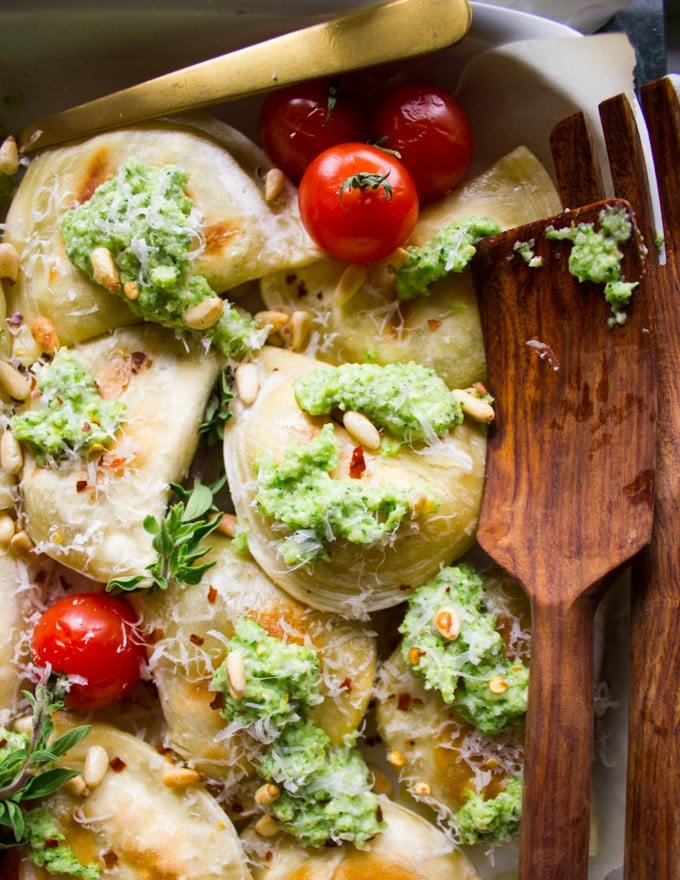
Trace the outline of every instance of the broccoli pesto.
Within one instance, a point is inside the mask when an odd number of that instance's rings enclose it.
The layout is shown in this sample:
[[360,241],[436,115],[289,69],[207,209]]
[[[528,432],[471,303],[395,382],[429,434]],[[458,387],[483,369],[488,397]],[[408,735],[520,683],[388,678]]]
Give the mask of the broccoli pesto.
[[604,299],[610,304],[613,315],[609,322],[610,326],[626,323],[626,308],[638,283],[624,281],[621,274],[622,251],[619,246],[629,240],[632,234],[632,223],[627,211],[615,207],[602,209],[599,216],[599,230],[591,223],[581,223],[558,229],[550,226],[546,231],[546,238],[554,240],[569,240],[572,244],[569,260],[569,270],[580,282],[587,281],[604,284]]
[[499,224],[491,218],[471,216],[467,218],[455,221],[439,230],[429,242],[419,247],[407,247],[408,257],[395,271],[395,288],[400,299],[407,300],[430,294],[429,288],[434,282],[448,274],[462,272],[476,254],[476,244],[483,238],[501,231]]
[[443,701],[483,733],[492,736],[521,719],[526,712],[529,670],[519,661],[511,661],[506,657],[503,639],[497,630],[495,616],[484,608],[482,580],[471,566],[462,564],[444,569],[430,581],[415,591],[408,599],[408,610],[399,629],[402,636],[402,655],[412,674],[422,679],[425,687],[439,691]]
[[466,845],[481,843],[493,843],[511,839],[519,829],[521,817],[522,783],[521,778],[512,778],[508,783],[505,789],[494,797],[486,799],[478,795],[470,793],[466,802],[455,814],[452,821],[456,828],[459,842]]
[[108,446],[125,420],[126,406],[124,402],[102,398],[94,381],[77,358],[69,349],[63,347],[58,350],[51,363],[40,366],[36,385],[41,393],[39,407],[14,416],[10,421],[15,438],[33,445],[40,463],[66,456],[71,452],[88,452]]
[[25,814],[26,844],[26,852],[31,862],[38,867],[45,868],[49,874],[63,875],[81,880],[100,880],[101,874],[96,864],[83,865],[77,859],[73,849],[64,843],[65,837],[56,826],[47,811],[37,808]]
[[[132,312],[143,319],[180,331],[192,330],[208,338],[217,351],[226,356],[240,356],[260,344],[258,328],[252,319],[244,317],[228,302],[219,300],[205,278],[191,273],[192,248],[200,235],[200,223],[192,201],[186,193],[187,174],[174,166],[153,167],[133,157],[119,168],[115,176],[98,187],[88,201],[63,215],[60,226],[69,259],[98,284],[104,281],[93,263],[92,254],[97,249],[106,249],[112,256],[119,277],[105,284],[110,291],[124,298]],[[214,322],[203,329],[201,324],[184,318],[190,311],[209,300],[215,307]]]
[[430,441],[457,426],[463,419],[461,406],[452,395],[444,382],[433,370],[415,362],[383,365],[346,363],[336,367],[319,367],[296,379],[294,387],[296,399],[301,409],[313,416],[329,414],[336,408],[343,411],[355,410],[365,415],[378,427],[390,431],[395,437],[406,442]]
[[331,473],[339,466],[339,454],[332,423],[327,423],[315,438],[303,445],[291,444],[284,452],[279,464],[268,450],[255,463],[257,478],[257,502],[259,510],[292,533],[279,542],[278,550],[287,566],[312,562],[323,556],[327,542],[340,538],[356,544],[371,545],[392,534],[411,513],[411,489],[387,483],[371,485],[352,478],[332,478]]
[[[338,746],[333,744],[327,734],[307,718],[307,712],[324,700],[319,692],[320,670],[317,654],[306,647],[283,642],[271,636],[256,622],[247,618],[240,618],[228,646],[227,658],[213,676],[212,689],[223,692],[224,698],[220,712],[227,721],[242,724],[254,737],[267,745],[258,766],[258,774],[265,784],[270,783],[267,811],[283,830],[307,845],[318,847],[331,842],[351,841],[360,849],[382,828],[379,802],[371,787],[369,771],[360,753],[349,743]],[[243,674],[243,688],[235,688],[234,653]]]

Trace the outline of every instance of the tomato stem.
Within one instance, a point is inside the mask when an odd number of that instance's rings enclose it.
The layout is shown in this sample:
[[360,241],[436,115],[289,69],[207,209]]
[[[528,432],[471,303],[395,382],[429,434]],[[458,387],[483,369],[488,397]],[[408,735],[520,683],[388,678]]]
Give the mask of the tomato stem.
[[340,201],[342,204],[344,192],[354,189],[364,190],[369,189],[375,192],[382,187],[385,193],[385,200],[390,201],[393,195],[392,187],[386,181],[390,173],[389,169],[384,175],[366,172],[359,172],[348,177],[342,184],[339,189]]

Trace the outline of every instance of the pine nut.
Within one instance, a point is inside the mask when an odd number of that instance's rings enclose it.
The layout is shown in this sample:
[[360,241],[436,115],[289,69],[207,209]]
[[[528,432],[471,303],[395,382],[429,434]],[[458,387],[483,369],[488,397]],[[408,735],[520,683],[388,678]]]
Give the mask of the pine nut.
[[110,291],[115,293],[121,289],[119,273],[111,252],[107,247],[97,247],[90,253],[90,260],[94,277],[96,281]]
[[343,414],[343,424],[345,428],[355,441],[361,445],[369,449],[379,449],[381,440],[379,431],[367,417],[361,413],[349,410]]
[[19,255],[15,246],[7,241],[0,244],[0,279],[3,281],[16,282],[19,270]]
[[277,168],[270,168],[265,175],[265,182],[264,197],[266,202],[270,202],[277,198],[283,190],[285,183],[285,176],[282,170]]
[[90,793],[88,788],[82,775],[80,774],[69,779],[62,785],[62,789],[68,793],[76,797],[87,797]]
[[208,297],[186,311],[183,315],[183,323],[189,328],[195,330],[207,330],[216,325],[221,318],[224,311],[224,302],[221,298],[217,297]]
[[233,514],[227,513],[223,513],[220,518],[220,522],[216,530],[221,534],[231,538],[235,536],[237,529],[237,517]]
[[431,794],[431,788],[429,784],[424,781],[419,781],[414,784],[412,790],[414,795],[419,796],[426,796]]
[[388,753],[387,758],[388,763],[395,767],[401,767],[405,766],[406,762],[406,758],[403,753],[397,750],[393,750]]
[[23,455],[21,447],[14,434],[10,429],[6,429],[3,433],[0,442],[0,464],[6,473],[13,476],[17,474],[22,470],[23,464]]
[[311,314],[305,310],[298,310],[293,313],[290,320],[291,338],[291,347],[293,351],[300,351],[305,347],[309,339],[312,322]]
[[83,772],[83,779],[87,788],[91,790],[98,786],[104,778],[109,768],[109,756],[105,749],[100,745],[93,745],[87,750],[84,761]]
[[15,523],[12,517],[7,514],[0,514],[0,547],[5,548],[9,547],[15,531]]
[[128,281],[123,284],[123,293],[126,298],[131,301],[137,300],[139,298],[140,292],[139,288],[136,282],[132,281]]
[[491,692],[496,695],[500,695],[506,692],[509,686],[506,680],[502,676],[497,674],[490,679],[488,683],[488,687]]
[[0,360],[0,386],[6,393],[10,397],[18,401],[25,401],[29,398],[31,390],[31,381],[29,377],[18,370],[6,361]]
[[259,818],[254,827],[257,834],[263,837],[272,837],[281,831],[275,820],[269,814],[265,814]]
[[200,781],[200,774],[195,769],[187,767],[177,767],[173,766],[165,771],[162,778],[163,784],[170,788],[184,788],[196,784]]
[[256,790],[254,797],[255,803],[260,806],[265,806],[274,802],[280,797],[281,791],[277,785],[270,783],[265,783]]
[[30,327],[31,335],[43,353],[52,355],[56,352],[60,345],[59,338],[52,322],[46,316],[38,316],[32,320]]
[[259,328],[268,329],[269,335],[278,332],[289,323],[290,318],[287,313],[278,311],[265,310],[259,312],[254,315],[254,319]]
[[234,373],[234,383],[239,399],[246,405],[252,404],[256,399],[259,392],[260,384],[258,370],[255,364],[249,363],[241,363],[236,369]]
[[409,257],[409,252],[406,248],[398,247],[391,253],[387,259],[390,267],[393,271],[399,268]]
[[235,650],[228,653],[226,659],[226,665],[230,696],[235,700],[241,699],[245,693],[246,683],[245,665],[243,655],[238,651]]
[[34,548],[34,543],[28,534],[24,529],[16,532],[10,541],[10,548],[14,554],[20,557],[27,557]]
[[450,641],[456,640],[460,634],[461,628],[461,619],[459,614],[456,609],[449,607],[444,607],[437,612],[434,619],[434,625],[438,632],[445,638]]
[[348,304],[360,290],[367,280],[368,274],[366,267],[358,264],[349,264],[343,272],[337,284],[333,294],[333,300],[334,304],[341,307]]
[[13,135],[9,135],[4,140],[0,146],[0,173],[10,176],[16,174],[19,168],[19,154],[18,145],[16,139]]
[[485,423],[489,423],[494,420],[495,414],[493,407],[485,400],[464,389],[454,389],[451,393],[456,400],[460,403],[463,413],[475,421]]

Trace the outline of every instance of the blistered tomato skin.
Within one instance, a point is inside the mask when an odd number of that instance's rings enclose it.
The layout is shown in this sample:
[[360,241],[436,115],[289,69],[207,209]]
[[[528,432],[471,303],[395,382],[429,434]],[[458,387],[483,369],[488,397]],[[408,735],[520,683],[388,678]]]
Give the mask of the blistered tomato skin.
[[361,264],[383,259],[406,243],[417,221],[419,210],[418,194],[412,177],[400,161],[384,150],[358,142],[349,142],[329,149],[320,154],[307,168],[299,187],[299,203],[301,219],[310,235],[319,246],[338,259]]
[[61,599],[50,605],[38,620],[32,636],[32,651],[34,664],[41,667],[49,666],[54,673],[82,678],[83,682],[73,680],[64,702],[69,708],[86,711],[102,708],[120,700],[139,680],[146,654],[141,636],[136,627],[136,614],[125,601],[105,594],[76,594]]
[[458,101],[445,91],[434,86],[417,84],[405,86],[388,93],[377,104],[372,120],[372,135],[387,148],[396,151],[416,182],[421,202],[429,202],[449,192],[463,180],[471,165],[474,147],[472,126],[466,113]]
[[342,83],[324,79],[294,85],[271,93],[264,100],[260,114],[260,138],[262,145],[272,161],[294,181],[298,183],[310,162],[323,150],[342,142],[361,140],[367,133],[367,105],[365,99]]

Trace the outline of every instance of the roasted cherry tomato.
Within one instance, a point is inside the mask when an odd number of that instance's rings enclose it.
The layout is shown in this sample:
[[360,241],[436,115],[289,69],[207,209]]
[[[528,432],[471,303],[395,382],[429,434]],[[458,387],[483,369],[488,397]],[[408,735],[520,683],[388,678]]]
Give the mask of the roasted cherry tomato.
[[377,104],[372,119],[372,136],[386,148],[397,152],[415,180],[421,202],[432,201],[454,188],[465,176],[469,169],[473,155],[473,133],[469,118],[459,103],[447,92],[434,86],[417,84],[404,86],[387,93]]
[[311,237],[332,256],[354,263],[366,263],[386,257],[407,240],[417,220],[419,209],[418,194],[412,177],[400,161],[385,151],[362,143],[352,142],[335,146],[318,155],[306,170],[299,187],[300,216]]
[[339,80],[323,79],[299,84],[270,93],[263,103],[260,115],[260,137],[262,145],[272,161],[297,183],[312,159],[326,148],[346,141],[361,140],[365,136],[367,128],[367,106],[365,98]]
[[74,680],[65,699],[66,705],[74,709],[87,711],[104,707],[121,699],[139,680],[145,652],[141,637],[135,625],[136,615],[125,601],[106,594],[89,594],[85,593],[68,596],[57,601],[46,609],[36,624],[32,638],[33,661],[39,666],[51,666],[53,672],[84,679],[84,683]]

